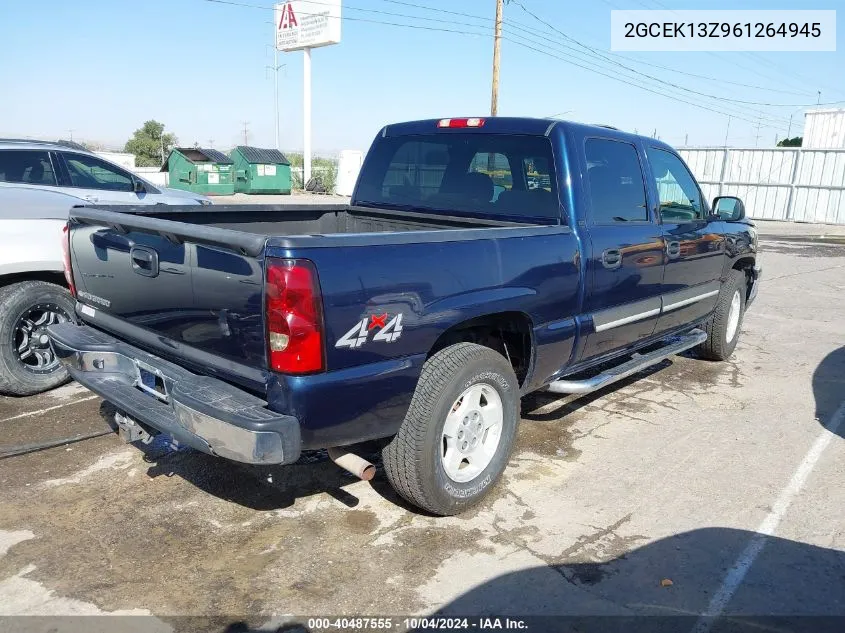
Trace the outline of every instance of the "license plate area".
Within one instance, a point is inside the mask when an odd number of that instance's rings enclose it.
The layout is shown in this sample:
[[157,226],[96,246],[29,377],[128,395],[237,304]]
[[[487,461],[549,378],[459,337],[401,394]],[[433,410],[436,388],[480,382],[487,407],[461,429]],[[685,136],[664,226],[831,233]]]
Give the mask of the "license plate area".
[[135,361],[138,372],[138,377],[136,385],[139,389],[152,396],[164,402],[169,402],[169,396],[167,392],[166,382],[161,372],[139,361]]

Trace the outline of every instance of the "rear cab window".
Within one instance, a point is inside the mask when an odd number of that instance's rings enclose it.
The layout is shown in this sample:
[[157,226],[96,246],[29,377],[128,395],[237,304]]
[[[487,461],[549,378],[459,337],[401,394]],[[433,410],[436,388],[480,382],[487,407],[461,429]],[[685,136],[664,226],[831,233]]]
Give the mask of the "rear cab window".
[[48,151],[36,150],[0,150],[0,181],[4,182],[56,186],[57,182],[56,178]]
[[553,169],[552,146],[549,139],[542,136],[449,132],[381,138],[372,148],[359,178],[355,203],[364,206],[378,206],[424,212],[453,213],[510,219],[537,221],[548,224],[560,222],[560,211]]

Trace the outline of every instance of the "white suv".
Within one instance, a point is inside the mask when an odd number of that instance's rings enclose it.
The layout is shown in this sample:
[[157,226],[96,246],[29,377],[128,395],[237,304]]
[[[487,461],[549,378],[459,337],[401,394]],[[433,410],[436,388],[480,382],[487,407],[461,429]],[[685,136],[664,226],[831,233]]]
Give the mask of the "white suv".
[[95,155],[75,143],[4,139],[0,139],[0,187],[9,185],[56,190],[92,204],[129,204],[134,205],[157,204],[179,205],[212,204],[209,198],[201,194],[175,189],[159,187],[117,165]]

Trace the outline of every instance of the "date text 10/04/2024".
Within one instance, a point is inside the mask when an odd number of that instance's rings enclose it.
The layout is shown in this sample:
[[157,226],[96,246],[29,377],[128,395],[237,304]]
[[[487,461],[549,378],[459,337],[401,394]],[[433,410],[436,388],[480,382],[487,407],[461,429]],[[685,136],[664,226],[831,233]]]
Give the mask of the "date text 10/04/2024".
[[524,620],[517,618],[509,618],[487,617],[469,618],[457,617],[452,618],[442,617],[404,617],[400,618],[382,617],[337,617],[333,618],[308,618],[308,629],[316,632],[353,629],[367,631],[385,631],[394,629],[427,630],[470,630],[483,631],[506,630],[528,630],[528,625]]

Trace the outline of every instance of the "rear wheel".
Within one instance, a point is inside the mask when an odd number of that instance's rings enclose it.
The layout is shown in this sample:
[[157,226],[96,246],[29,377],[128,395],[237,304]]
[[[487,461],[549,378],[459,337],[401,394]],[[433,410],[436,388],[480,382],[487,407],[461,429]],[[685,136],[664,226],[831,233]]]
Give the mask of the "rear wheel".
[[67,381],[68,373],[55,356],[50,346],[46,329],[49,325],[73,320],[74,303],[69,293],[62,286],[42,281],[24,281],[0,288],[0,393],[11,395],[30,395],[51,389]]
[[383,459],[388,478],[397,492],[413,504],[438,515],[455,515],[481,500],[503,472],[511,452],[518,419],[519,386],[511,365],[503,356],[490,348],[468,343],[459,343],[437,352],[425,364],[408,412],[398,433],[383,451]]
[[701,357],[712,360],[727,360],[732,354],[738,341],[745,309],[746,289],[746,278],[744,272],[740,270],[732,270],[726,282],[722,285],[716,307],[713,314],[704,327],[708,336],[707,340],[698,347],[698,352]]

